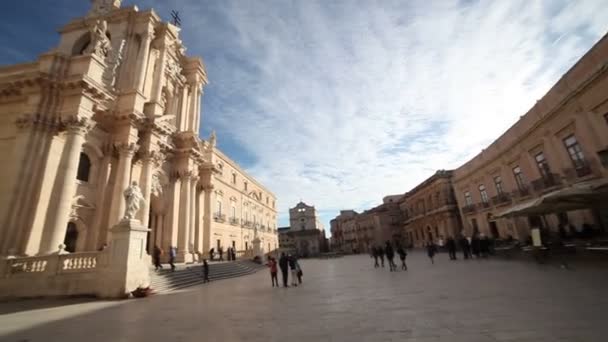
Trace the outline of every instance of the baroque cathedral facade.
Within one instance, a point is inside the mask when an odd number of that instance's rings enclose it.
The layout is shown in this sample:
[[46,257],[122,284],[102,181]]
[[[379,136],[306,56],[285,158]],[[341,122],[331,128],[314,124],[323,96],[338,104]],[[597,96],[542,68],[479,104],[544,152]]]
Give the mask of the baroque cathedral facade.
[[156,245],[165,250],[172,246],[178,247],[178,261],[191,262],[205,257],[210,249],[234,247],[238,251],[250,250],[255,239],[265,253],[278,249],[276,197],[217,148],[214,132],[206,141],[198,137],[201,124],[201,98],[208,81],[205,66],[200,58],[186,56],[177,26],[163,22],[153,10],[140,11],[136,6],[122,7],[120,0],[93,0],[92,10],[83,18],[75,19],[59,30],[61,37],[59,46],[30,63],[0,67],[0,158],[2,163],[0,188],[0,255],[34,256],[55,253],[62,249],[72,252],[96,251],[110,241],[110,228],[119,222],[125,210],[124,190],[134,182],[138,183],[145,199],[144,210],[140,210],[137,218],[150,229],[147,240],[148,252]]

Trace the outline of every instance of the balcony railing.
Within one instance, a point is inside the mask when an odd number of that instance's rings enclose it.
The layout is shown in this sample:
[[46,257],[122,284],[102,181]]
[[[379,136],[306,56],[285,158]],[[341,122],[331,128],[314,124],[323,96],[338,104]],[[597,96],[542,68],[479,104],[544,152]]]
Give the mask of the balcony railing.
[[239,219],[234,217],[231,217],[229,221],[231,225],[235,226],[239,225]]
[[561,180],[559,175],[552,173],[547,174],[547,175],[533,181],[532,182],[532,188],[536,191],[541,191],[561,184]]
[[473,204],[469,204],[471,205],[467,205],[462,208],[463,213],[467,214],[468,213],[472,213],[476,211],[477,209],[475,205]]
[[251,228],[253,227],[253,223],[250,221],[243,221],[242,224],[243,227],[247,228]]
[[486,209],[490,207],[490,202],[488,201],[489,202],[485,202],[481,201],[483,202],[477,204],[479,210],[481,210]]
[[506,204],[511,202],[511,197],[509,194],[503,193],[496,196],[492,197],[491,201],[493,205],[497,206],[502,204]]
[[592,169],[588,163],[586,162],[581,163],[578,167],[566,169],[564,171],[565,177],[568,179],[574,179],[584,177],[591,174],[592,173]]
[[530,193],[530,191],[528,187],[520,187],[512,192],[512,196],[515,197],[524,197],[529,195]]
[[215,213],[214,215],[214,219],[217,223],[218,222],[222,223],[226,221],[226,217],[225,214],[217,213]]

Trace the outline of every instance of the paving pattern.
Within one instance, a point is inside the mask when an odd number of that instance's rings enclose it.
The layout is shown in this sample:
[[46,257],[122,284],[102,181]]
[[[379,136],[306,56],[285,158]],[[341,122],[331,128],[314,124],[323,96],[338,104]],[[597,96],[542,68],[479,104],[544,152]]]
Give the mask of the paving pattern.
[[555,266],[497,259],[450,262],[445,254],[439,254],[433,266],[423,253],[411,253],[408,257],[409,271],[390,272],[386,269],[374,269],[368,256],[351,256],[335,259],[302,261],[305,284],[296,288],[272,288],[267,271],[193,287],[183,291],[139,300],[116,301],[32,300],[0,304],[0,341],[223,341],[349,341],[450,341],[454,342],[527,341],[606,341],[608,334],[606,315],[608,307],[608,268],[597,265],[573,265],[573,269],[565,270]]

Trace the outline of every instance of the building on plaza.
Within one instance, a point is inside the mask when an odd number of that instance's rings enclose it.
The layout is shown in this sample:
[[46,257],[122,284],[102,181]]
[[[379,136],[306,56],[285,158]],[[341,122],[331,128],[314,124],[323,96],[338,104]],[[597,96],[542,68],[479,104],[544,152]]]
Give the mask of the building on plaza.
[[494,142],[475,157],[454,171],[453,180],[466,234],[470,235],[477,231],[498,238],[511,236],[521,239],[527,239],[531,227],[541,227],[556,229],[559,225],[580,230],[584,224],[607,228],[608,219],[607,198],[595,200],[595,210],[564,211],[547,215],[543,218],[538,216],[514,218],[498,218],[505,213],[531,204],[533,200],[569,187],[573,189],[591,188],[605,184],[608,172],[608,36],[604,37],[588,52],[524,115]]
[[59,245],[64,244],[69,252],[94,251],[110,241],[110,228],[119,222],[125,210],[124,189],[133,182],[138,182],[145,198],[145,207],[136,217],[150,229],[146,247],[149,251],[155,244],[166,250],[171,246],[178,246],[178,261],[192,262],[199,259],[212,248],[233,246],[238,250],[248,250],[257,236],[262,250],[269,251],[278,248],[276,224],[276,199],[272,192],[251,177],[217,148],[215,133],[206,141],[197,136],[201,126],[201,96],[208,81],[205,66],[200,58],[187,56],[177,26],[163,22],[153,10],[139,11],[136,6],[120,7],[121,1],[94,0],[92,9],[85,17],[76,19],[61,28],[59,45],[32,62],[0,68],[0,156],[2,164],[0,190],[0,255],[42,255],[58,252]]
[[402,229],[403,216],[399,206],[404,195],[393,195],[384,197],[383,203],[369,210],[359,213],[353,210],[342,210],[339,215],[331,221],[332,235],[332,250],[350,253],[369,252],[372,246],[384,245],[385,241],[401,242],[403,238]]
[[279,227],[278,230],[279,248],[282,250],[294,250],[295,246],[293,238],[289,235],[290,227],[288,226],[286,227]]
[[290,208],[289,212],[290,218],[290,224],[289,229],[281,228],[280,239],[283,243],[282,248],[290,249],[293,252],[302,257],[306,257],[319,255],[327,250],[327,244],[324,227],[317,215],[315,207],[307,205],[303,202],[299,202],[294,208]]
[[455,237],[462,231],[459,212],[453,189],[452,182],[453,171],[445,170],[440,170],[407,193],[399,205],[404,216],[404,232],[407,238],[408,243],[416,247],[422,247],[428,240],[436,242],[441,239],[447,239],[447,237]]

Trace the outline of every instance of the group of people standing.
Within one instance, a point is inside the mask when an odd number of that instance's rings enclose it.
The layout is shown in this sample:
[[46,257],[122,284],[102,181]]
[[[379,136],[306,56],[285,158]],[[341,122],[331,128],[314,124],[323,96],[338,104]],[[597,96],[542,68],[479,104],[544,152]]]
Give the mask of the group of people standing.
[[[226,251],[227,257],[227,261],[235,261],[236,259],[236,249],[233,247],[229,247]],[[219,257],[218,261],[224,261],[224,251],[222,246],[218,247],[217,254]],[[216,253],[215,248],[211,248],[209,252],[209,257],[211,261],[214,261],[214,258]]]
[[398,254],[401,261],[401,270],[407,270],[407,265],[405,261],[406,259],[407,253],[404,247],[399,244],[396,245],[396,248],[393,248],[392,244],[386,240],[385,247],[379,246],[372,247],[371,255],[374,259],[374,268],[385,267],[385,256],[388,261],[390,272],[397,271],[397,266],[394,261],[395,253]]
[[291,286],[297,286],[302,284],[302,280],[303,274],[301,267],[295,255],[287,255],[282,252],[278,262],[273,256],[269,256],[267,266],[269,267],[271,276],[272,287],[279,287],[278,276],[278,268],[280,268],[282,276],[283,286],[285,287],[289,287],[288,282],[289,273],[291,273]]
[[468,259],[474,256],[477,258],[482,257],[488,257],[491,253],[491,241],[485,234],[474,234],[472,237],[460,236],[457,242],[453,237],[448,237],[446,243],[446,247],[450,257],[450,260],[457,260],[456,252],[458,244],[463,254],[463,259]]

